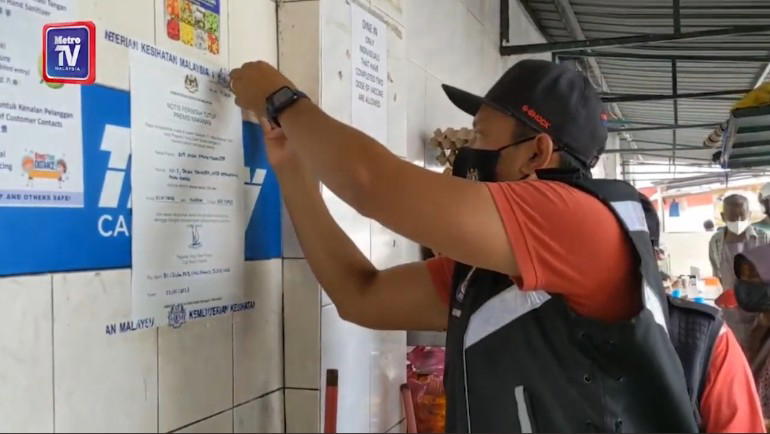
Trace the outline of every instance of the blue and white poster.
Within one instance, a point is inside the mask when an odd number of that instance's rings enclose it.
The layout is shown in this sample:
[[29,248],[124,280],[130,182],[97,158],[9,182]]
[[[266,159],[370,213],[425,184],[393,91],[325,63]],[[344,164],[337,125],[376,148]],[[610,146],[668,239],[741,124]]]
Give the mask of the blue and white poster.
[[[50,272],[124,268],[131,266],[130,97],[128,92],[96,85],[79,87],[81,101],[83,173],[84,194],[82,207],[28,207],[20,206],[0,207],[0,272],[0,276]],[[244,186],[244,195],[248,214],[245,237],[245,260],[261,260],[281,257],[280,195],[277,180],[268,163],[261,128],[256,124],[243,122],[244,170],[250,174]],[[0,153],[8,142],[0,138]],[[1,106],[0,113],[6,112]]]

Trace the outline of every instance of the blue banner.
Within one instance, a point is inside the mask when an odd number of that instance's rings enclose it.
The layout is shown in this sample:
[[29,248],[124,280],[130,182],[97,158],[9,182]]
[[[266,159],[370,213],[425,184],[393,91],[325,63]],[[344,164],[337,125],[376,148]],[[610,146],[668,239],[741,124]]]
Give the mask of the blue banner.
[[[82,87],[83,152],[85,203],[82,208],[56,208],[0,207],[0,276],[50,272],[105,269],[131,267],[130,156],[120,150],[130,150],[130,96],[128,92],[96,85]],[[281,215],[280,194],[277,180],[268,163],[261,128],[256,124],[243,122],[244,150],[244,166],[249,168],[250,178],[244,187],[245,206],[249,216],[246,233],[245,260],[261,260],[281,257]]]

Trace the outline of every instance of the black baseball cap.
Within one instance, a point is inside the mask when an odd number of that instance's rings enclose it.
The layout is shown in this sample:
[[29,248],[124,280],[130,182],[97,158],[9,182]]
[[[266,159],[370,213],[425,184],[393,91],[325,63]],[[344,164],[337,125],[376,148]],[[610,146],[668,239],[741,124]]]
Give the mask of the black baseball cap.
[[565,64],[558,64],[543,60],[528,59],[520,61],[511,67],[493,86],[484,97],[479,96],[446,84],[442,86],[449,99],[459,108],[474,117],[484,103],[517,119],[536,131],[549,134],[562,149],[588,167],[593,167],[604,149],[607,138],[606,115],[602,101],[593,86],[583,74]]

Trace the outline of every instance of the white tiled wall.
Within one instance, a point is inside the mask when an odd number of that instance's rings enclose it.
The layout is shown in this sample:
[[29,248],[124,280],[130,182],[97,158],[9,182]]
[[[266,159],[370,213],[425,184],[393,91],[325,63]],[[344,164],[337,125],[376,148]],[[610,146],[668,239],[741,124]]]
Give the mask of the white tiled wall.
[[233,410],[229,410],[176,431],[173,432],[184,433],[233,433]]
[[232,317],[226,316],[207,320],[200,320],[189,323],[179,330],[165,327],[159,329],[158,375],[159,379],[159,424],[161,431],[170,431],[212,414],[231,408],[233,403]]
[[[322,310],[322,378],[326,369],[338,369],[340,379],[339,390],[338,427],[339,432],[385,432],[401,419],[397,387],[404,381],[405,351],[405,334],[401,332],[382,333],[359,327],[340,319],[334,306],[325,304]],[[342,121],[349,122],[351,110],[351,21],[350,2],[327,0],[321,0],[321,42],[322,62],[321,104],[325,110]],[[356,2],[385,21],[388,29],[388,148],[397,155],[407,159],[407,81],[405,31],[401,17],[405,2],[396,0]],[[325,188],[323,194],[333,216],[360,249],[376,266],[383,268],[407,261],[407,241],[374,222],[364,218]]]
[[318,285],[306,261],[299,259],[285,259],[284,264],[284,290],[285,364],[285,383],[286,387],[310,389],[319,389],[320,344],[321,335],[320,326],[320,295]]
[[247,292],[247,299],[256,301],[256,309],[233,313],[233,357],[234,405],[238,405],[283,387],[283,371],[282,260],[278,260],[251,262],[246,264]]
[[158,345],[157,330],[153,329],[109,336],[104,330],[108,323],[131,319],[131,290],[129,269],[94,273],[80,273],[58,274],[53,276],[53,298],[55,427],[57,431],[129,431],[149,432],[157,430],[158,390]]
[[52,299],[52,286],[51,277],[43,275],[17,278],[0,279],[0,305],[4,306],[5,313],[0,319],[0,383],[3,391],[0,395],[0,432],[50,432],[53,428],[53,392]]
[[[319,13],[321,41],[318,55],[320,59],[320,102],[325,111],[343,122],[351,121],[351,37],[350,4],[354,1],[385,21],[388,27],[389,104],[388,147],[395,153],[418,165],[427,164],[423,142],[437,128],[469,125],[470,118],[452,106],[441,89],[441,83],[448,82],[482,94],[512,61],[499,57],[499,0],[310,0],[282,5],[278,15],[293,25],[312,19],[313,14]],[[400,332],[382,333],[355,326],[340,319],[334,307],[322,291],[321,312],[321,379],[326,369],[338,369],[340,381],[338,427],[340,431],[383,431],[398,429],[402,416],[398,387],[404,380],[405,352],[405,334]],[[368,221],[325,188],[322,194],[333,216],[358,247],[380,269],[419,258],[417,246],[376,223]],[[289,303],[307,307],[315,304],[316,290],[309,287],[304,292],[294,287],[292,296],[286,293],[286,371],[288,388],[308,371],[309,362],[297,360],[289,341],[304,341],[296,337],[303,333],[309,343],[316,317],[297,319],[297,326],[290,325]],[[288,74],[297,68],[294,60],[285,65],[283,61],[296,53],[308,54],[308,46],[298,47],[297,39],[281,33],[281,58]],[[308,396],[314,392],[286,390],[287,429],[292,429],[291,414],[304,421],[311,417],[310,409],[303,413],[294,407],[301,392]],[[515,25],[532,27],[525,17],[516,16]],[[308,68],[315,68],[314,62],[305,62]],[[300,257],[301,253],[293,250],[292,256]],[[316,284],[307,277],[307,286]],[[309,77],[306,70],[300,77]]]
[[239,406],[234,409],[234,432],[239,433],[276,433],[284,431],[284,390],[278,390],[268,395]]
[[316,390],[300,390],[286,389],[285,393],[286,411],[286,432],[291,433],[309,433],[320,432],[319,397],[320,392]]

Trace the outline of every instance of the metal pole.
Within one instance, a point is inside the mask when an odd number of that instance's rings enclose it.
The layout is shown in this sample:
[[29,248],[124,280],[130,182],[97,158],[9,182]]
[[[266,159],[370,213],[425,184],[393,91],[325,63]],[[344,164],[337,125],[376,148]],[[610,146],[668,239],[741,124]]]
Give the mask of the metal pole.
[[770,56],[729,56],[707,55],[671,54],[623,53],[625,52],[597,51],[571,51],[567,52],[563,52],[559,54],[563,59],[589,57],[616,58],[653,60],[667,60],[676,59],[686,61],[713,61],[736,62],[770,62]]
[[[634,139],[635,142],[647,144],[652,144],[661,145],[672,146],[672,143],[663,142],[657,141],[644,140]],[[681,148],[687,148],[704,150],[708,150],[711,148],[707,148],[701,145],[702,146],[692,145],[687,145],[679,144],[678,146]]]
[[[502,46],[503,44],[510,41],[510,32],[509,27],[510,23],[509,10],[509,0],[500,0],[500,43]],[[525,10],[530,16],[533,22],[538,23],[538,21],[532,13],[530,9],[525,6]],[[541,30],[541,34],[545,37],[545,35],[542,31],[538,25],[538,29]]]
[[720,124],[712,122],[712,123],[697,124],[683,125],[679,125],[675,124],[663,126],[630,128],[609,129],[610,133],[624,132],[643,131],[668,130],[678,129],[693,128],[712,128]]
[[680,4],[680,0],[673,0],[673,8],[674,30],[674,35],[681,35],[681,27]]
[[[678,109],[678,85],[677,60],[674,58],[671,62],[672,84],[672,94],[674,97],[673,101],[674,121],[675,126],[679,124]],[[674,34],[681,35],[680,0],[673,0]],[[673,147],[672,151],[673,161],[673,167],[674,175],[676,176],[677,167],[676,163],[677,141],[677,129],[672,130]]]
[[[671,60],[672,86],[672,93],[675,97],[673,101],[674,121],[675,126],[679,124],[678,107],[678,99],[676,98],[678,95],[678,83],[677,64],[677,60]],[[674,175],[676,174],[677,166],[676,168],[677,138],[677,129],[673,129],[672,132],[673,146],[672,150]],[[674,0],[675,6],[675,17],[678,17],[678,0]]]
[[[664,152],[673,150],[673,148],[625,148],[623,149],[611,149],[603,151],[606,154],[633,154],[643,152],[655,152],[662,151]],[[708,149],[706,148],[688,148],[684,149],[679,149],[679,151],[703,151]]]
[[704,92],[686,93],[681,93],[676,96],[672,94],[668,95],[660,94],[656,95],[644,94],[631,94],[612,96],[610,95],[602,96],[602,101],[609,103],[612,102],[633,102],[654,101],[672,99],[678,99],[697,98],[717,96],[735,95],[747,93],[753,89],[739,89],[737,90],[731,90]]
[[[664,159],[670,159],[670,154],[661,154],[646,152],[640,152],[636,154],[638,155],[645,156],[656,157]],[[683,156],[678,157],[683,160],[701,161],[706,162],[710,162],[713,160],[709,159],[695,157]]]
[[746,26],[736,26],[682,33],[664,34],[645,34],[641,35],[611,38],[602,38],[561,42],[553,42],[537,44],[502,46],[500,50],[502,55],[515,55],[545,53],[556,51],[582,50],[596,48],[602,48],[671,41],[695,39],[700,38],[755,33],[770,31],[770,25],[750,25]]
[[661,214],[661,217],[662,227],[661,229],[664,234],[666,231],[666,218],[663,197],[663,191],[660,186],[657,188],[658,202],[658,208]]

